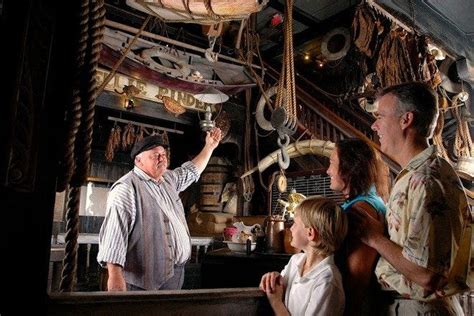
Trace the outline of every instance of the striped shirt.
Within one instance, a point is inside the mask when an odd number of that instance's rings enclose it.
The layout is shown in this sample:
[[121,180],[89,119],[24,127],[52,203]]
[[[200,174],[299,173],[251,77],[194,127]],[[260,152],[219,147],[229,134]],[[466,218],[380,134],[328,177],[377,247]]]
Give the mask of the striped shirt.
[[[186,162],[181,167],[166,171],[162,180],[156,181],[136,166],[131,172],[135,173],[140,179],[144,180],[146,189],[155,199],[165,216],[170,233],[171,241],[171,246],[175,264],[183,264],[191,257],[191,250],[190,235],[187,226],[183,207],[180,200],[175,202],[166,189],[170,185],[178,192],[185,190],[189,185],[198,180],[199,176],[198,170],[192,162]],[[97,258],[98,262],[103,266],[108,262],[125,266],[128,247],[129,235],[135,227],[135,223],[137,211],[135,187],[119,181],[112,187],[107,200],[107,212],[99,236],[99,252]],[[145,245],[149,247],[154,245]]]

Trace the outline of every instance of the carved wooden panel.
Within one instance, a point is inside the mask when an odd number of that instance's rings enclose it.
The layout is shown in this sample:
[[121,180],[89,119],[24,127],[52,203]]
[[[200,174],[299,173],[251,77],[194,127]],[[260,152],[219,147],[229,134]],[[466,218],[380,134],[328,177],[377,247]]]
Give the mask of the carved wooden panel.
[[51,45],[53,38],[53,19],[48,10],[43,10],[41,2],[37,1],[32,1],[31,15],[28,16],[23,33],[22,46],[18,51],[21,56],[19,60],[17,75],[15,88],[15,98],[11,101],[13,110],[10,118],[12,125],[10,147],[6,150],[9,157],[6,176],[7,177],[1,181],[14,190],[31,192],[34,190],[38,160],[38,149],[40,130],[47,127],[41,125],[41,116],[44,109],[44,100],[46,83],[48,79],[48,73]]

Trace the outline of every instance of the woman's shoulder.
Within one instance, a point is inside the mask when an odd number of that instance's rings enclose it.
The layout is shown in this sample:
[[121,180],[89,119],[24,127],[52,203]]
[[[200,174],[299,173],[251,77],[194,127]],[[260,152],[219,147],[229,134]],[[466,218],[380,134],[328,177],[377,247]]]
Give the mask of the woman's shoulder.
[[378,213],[376,209],[369,203],[366,201],[358,201],[351,205],[349,212],[356,212],[366,214],[376,219],[378,219]]
[[370,191],[364,194],[360,194],[353,198],[348,200],[341,206],[347,209],[351,208],[355,205],[359,205],[361,208],[366,207],[374,210],[379,213],[385,214],[386,210],[385,204],[382,198],[375,192],[375,188],[372,188]]

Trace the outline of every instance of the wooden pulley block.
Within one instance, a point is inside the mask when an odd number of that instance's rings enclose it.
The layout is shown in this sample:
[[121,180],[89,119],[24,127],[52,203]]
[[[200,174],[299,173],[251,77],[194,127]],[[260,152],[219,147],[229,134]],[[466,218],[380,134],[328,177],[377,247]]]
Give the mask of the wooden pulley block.
[[293,135],[296,131],[296,126],[292,126],[292,122],[290,120],[289,122],[289,117],[285,108],[283,107],[279,107],[274,110],[273,111],[271,117],[271,124],[275,130],[277,130],[280,134]]

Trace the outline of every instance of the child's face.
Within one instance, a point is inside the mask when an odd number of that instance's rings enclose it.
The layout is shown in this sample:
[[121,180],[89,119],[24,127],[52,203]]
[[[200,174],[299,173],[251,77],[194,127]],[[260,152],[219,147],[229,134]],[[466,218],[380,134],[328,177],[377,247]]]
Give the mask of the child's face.
[[292,233],[292,235],[291,246],[292,246],[296,248],[303,249],[308,245],[309,241],[308,236],[309,238],[309,234],[308,229],[310,228],[305,227],[304,223],[302,221],[299,208],[298,207],[295,209],[294,222],[290,229]]

